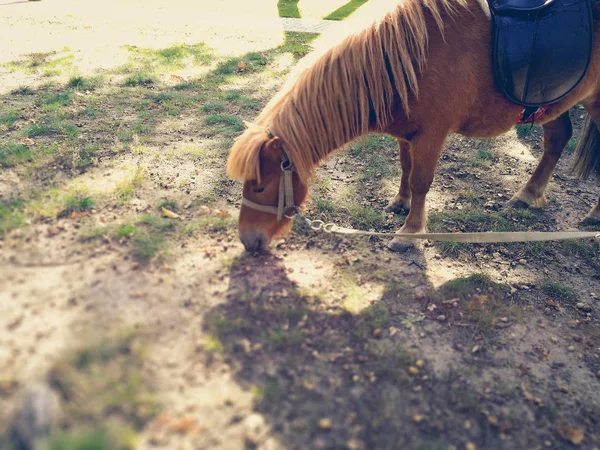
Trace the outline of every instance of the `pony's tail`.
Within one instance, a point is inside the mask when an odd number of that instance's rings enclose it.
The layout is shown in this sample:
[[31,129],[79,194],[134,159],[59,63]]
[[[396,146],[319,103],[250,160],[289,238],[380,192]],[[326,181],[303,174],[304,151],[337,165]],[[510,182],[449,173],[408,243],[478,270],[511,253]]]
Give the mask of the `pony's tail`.
[[573,165],[571,171],[576,177],[588,179],[592,171],[600,176],[600,131],[597,124],[588,115],[585,122],[583,131],[578,140],[575,152]]

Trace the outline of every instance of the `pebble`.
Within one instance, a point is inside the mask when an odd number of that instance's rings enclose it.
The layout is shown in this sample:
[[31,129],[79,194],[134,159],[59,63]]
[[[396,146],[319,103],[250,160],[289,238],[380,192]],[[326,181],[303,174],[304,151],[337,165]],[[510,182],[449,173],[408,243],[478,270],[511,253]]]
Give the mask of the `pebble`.
[[382,330],[380,329],[375,329],[373,332],[373,337],[376,338],[380,338],[382,334]]
[[266,424],[263,416],[255,413],[248,416],[244,421],[245,436],[247,440],[255,444],[258,443],[263,433]]
[[409,374],[414,375],[418,375],[419,373],[419,369],[413,366],[410,366],[408,369]]
[[519,262],[519,264],[524,265],[528,264],[527,263],[527,260],[525,259],[520,259]]
[[419,423],[423,421],[424,420],[424,416],[420,414],[416,414],[414,415],[413,416],[413,420],[415,423]]
[[472,442],[468,442],[467,444],[466,442],[465,449],[468,450],[476,450],[476,446]]
[[579,343],[583,341],[583,337],[578,335],[574,335],[573,338],[574,341]]
[[580,309],[585,312],[590,312],[593,310],[591,306],[587,304],[580,302],[581,303],[577,303],[576,306],[579,310]]
[[320,429],[326,430],[330,430],[332,426],[332,424],[331,419],[327,418],[323,418],[319,420],[318,425]]
[[558,342],[558,338],[554,336],[553,337],[552,335],[551,340],[553,343],[557,343]]
[[574,352],[575,351],[575,347],[571,345],[572,346],[570,346],[566,349],[570,352]]
[[425,364],[423,360],[417,360],[415,365],[419,368],[422,368],[424,365]]

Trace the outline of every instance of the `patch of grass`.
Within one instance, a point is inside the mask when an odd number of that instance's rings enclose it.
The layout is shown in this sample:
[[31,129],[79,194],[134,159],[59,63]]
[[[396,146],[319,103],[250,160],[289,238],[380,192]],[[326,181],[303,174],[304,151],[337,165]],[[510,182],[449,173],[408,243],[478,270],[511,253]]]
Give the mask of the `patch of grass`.
[[177,203],[175,201],[169,200],[163,200],[159,203],[158,207],[160,208],[164,208],[163,207],[174,212],[176,212],[178,209]]
[[79,241],[84,242],[91,241],[100,237],[104,236],[110,232],[108,227],[93,227],[83,228],[79,236]]
[[190,224],[186,226],[182,230],[184,234],[192,235],[197,230],[209,231],[217,233],[223,233],[233,228],[236,222],[234,218],[230,216],[205,215],[200,217]]
[[14,127],[15,122],[19,119],[19,115],[17,112],[13,111],[3,111],[5,112],[0,112],[0,130],[2,130],[2,127],[8,130]]
[[302,18],[298,6],[299,0],[279,0],[277,4],[278,12],[279,17],[292,18]]
[[226,105],[220,102],[208,102],[200,107],[201,112],[206,113],[221,113],[225,111],[226,109]]
[[115,190],[115,194],[119,200],[124,201],[131,197],[136,189],[140,187],[144,179],[144,174],[142,169],[138,167],[134,173],[125,177],[122,181],[117,183]]
[[359,317],[354,326],[353,333],[358,339],[366,339],[370,337],[375,329],[379,329],[383,328],[390,318],[390,312],[388,307],[385,303],[380,301],[366,308],[361,312]]
[[8,168],[9,167],[13,167],[33,160],[33,154],[29,147],[25,145],[12,142],[4,142],[0,141],[0,167]]
[[385,224],[385,220],[381,211],[361,206],[356,204],[351,206],[348,208],[349,218],[353,227],[364,229],[378,228]]
[[[32,53],[24,55],[23,59],[9,62],[4,65],[13,72],[18,71],[23,71],[27,73],[42,73],[43,76],[48,76],[59,75],[72,67],[74,56],[67,47],[61,51],[42,52]],[[58,56],[63,52],[64,56]]]
[[342,20],[348,17],[358,9],[359,7],[368,2],[368,0],[351,0],[323,18],[326,20]]
[[25,217],[22,211],[25,202],[20,198],[10,199],[11,200],[0,199],[0,236],[1,236],[8,232],[21,226],[25,223]]
[[290,350],[299,347],[302,342],[303,336],[302,330],[295,329],[293,330],[287,330],[277,327],[264,333],[262,337],[267,344],[274,350]]
[[151,85],[155,83],[155,78],[151,73],[144,71],[137,71],[127,77],[124,81],[122,85],[125,87],[146,86]]
[[574,289],[567,285],[548,279],[542,281],[541,285],[541,289],[543,293],[550,297],[554,300],[560,300],[572,302],[577,299],[577,295],[574,290]]
[[[256,52],[250,52],[241,57],[232,58],[219,63],[213,71],[214,74],[221,75],[231,75],[237,73],[246,73],[250,71],[254,71],[261,67],[265,67],[268,61],[267,57],[262,53]],[[245,65],[245,69],[240,71],[240,65]]]
[[118,238],[129,238],[133,236],[136,232],[137,230],[135,226],[131,224],[122,224],[117,227],[117,228],[115,232],[115,236]]
[[93,91],[103,86],[104,80],[102,77],[98,76],[90,77],[86,77],[77,75],[70,78],[66,87],[81,90]]
[[83,195],[79,193],[67,195],[64,199],[64,212],[68,214],[72,212],[82,212],[90,210],[94,204],[94,200],[92,197]]
[[508,214],[499,212],[492,212],[470,208],[460,210],[455,210],[440,212],[432,212],[429,216],[429,225],[432,232],[441,232],[448,228],[458,229],[465,232],[488,231],[495,231],[500,232],[525,230],[535,222],[536,216],[533,212],[523,209],[515,209]]
[[570,138],[565,147],[564,152],[568,155],[572,154],[575,150],[577,145],[577,141],[574,137]]
[[51,93],[43,94],[40,99],[36,100],[36,104],[43,106],[54,106],[58,107],[67,105],[71,102],[72,98],[72,91],[63,91],[65,92]]
[[526,137],[531,133],[532,129],[530,124],[516,124],[515,127],[516,133],[518,138],[522,138],[521,139]]
[[206,125],[211,126],[218,125],[222,126],[214,128],[205,131],[206,134],[211,135],[219,134],[232,135],[240,132],[244,130],[244,128],[242,120],[235,116],[223,114],[215,114],[206,117],[203,122]]
[[464,254],[468,254],[469,245],[465,243],[461,242],[446,241],[442,241],[436,244],[440,254],[444,256],[457,257]]
[[78,158],[76,163],[77,167],[81,168],[85,168],[93,165],[95,157],[100,148],[98,145],[86,145],[84,148],[80,149],[77,153]]
[[[49,378],[51,384],[62,397],[64,422],[66,426],[53,438],[52,449],[86,450],[131,449],[135,448],[135,433],[143,428],[158,412],[159,406],[141,369],[145,358],[145,347],[141,337],[133,333],[124,333],[123,335],[107,337],[99,342],[83,347],[72,355],[59,361],[50,371]],[[112,417],[109,423],[105,418],[108,413]]]
[[133,60],[145,67],[147,70],[158,69],[165,70],[182,68],[188,65],[194,66],[196,65],[205,66],[210,64],[214,58],[208,46],[204,43],[188,44],[181,44],[177,43],[171,46],[161,49],[143,48],[132,46],[125,46],[125,48],[131,52]]
[[11,95],[24,95],[22,96],[29,95],[33,95],[34,91],[30,88],[27,86],[21,86],[11,91]]
[[497,284],[491,281],[491,280],[487,275],[480,273],[476,273],[468,277],[458,278],[451,280],[440,286],[438,291],[441,296],[446,299],[459,298],[466,298],[467,295],[476,293],[478,289],[482,292],[486,292],[489,287],[498,288]]
[[[143,215],[136,218],[135,225],[136,230],[133,234],[132,245],[132,255],[138,261],[145,264],[149,263],[162,249],[165,242],[165,238],[176,229],[177,225],[174,221],[160,217],[149,215]],[[122,232],[126,230],[121,229]]]

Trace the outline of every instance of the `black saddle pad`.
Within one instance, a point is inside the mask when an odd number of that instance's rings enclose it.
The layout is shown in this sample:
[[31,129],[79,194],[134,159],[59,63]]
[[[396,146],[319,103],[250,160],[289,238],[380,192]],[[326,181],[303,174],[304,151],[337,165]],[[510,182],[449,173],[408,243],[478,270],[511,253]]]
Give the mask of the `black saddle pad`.
[[498,88],[513,102],[526,107],[537,107],[556,102],[573,90],[586,74],[591,59],[593,32],[593,20],[590,0],[487,0],[492,14],[493,28],[493,64],[495,80]]

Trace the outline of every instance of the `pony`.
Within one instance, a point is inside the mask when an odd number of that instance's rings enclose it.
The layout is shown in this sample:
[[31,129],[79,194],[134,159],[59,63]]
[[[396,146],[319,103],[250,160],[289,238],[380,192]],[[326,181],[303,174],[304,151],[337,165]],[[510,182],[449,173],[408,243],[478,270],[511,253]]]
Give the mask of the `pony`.
[[[481,0],[404,0],[363,29],[344,37],[338,44],[329,48],[282,88],[251,123],[244,121],[246,129],[234,142],[229,152],[226,168],[228,176],[243,183],[238,235],[248,252],[266,248],[273,237],[288,232],[296,209],[307,199],[309,181],[323,159],[348,143],[368,133],[386,133],[398,140],[402,175],[398,193],[385,209],[389,212],[409,211],[404,224],[387,246],[392,250],[401,250],[406,243],[400,235],[423,232],[427,225],[426,199],[446,137],[451,133],[476,138],[494,138],[510,130],[518,120],[523,107],[509,101],[494,85],[491,51],[491,21]],[[577,145],[575,171],[585,176],[600,169],[600,27],[595,13],[592,56],[586,75],[570,93],[548,107],[536,123],[543,127],[543,157],[527,182],[510,200],[511,205],[541,208],[547,203],[545,191],[562,151],[573,134],[568,110],[580,102],[589,115]],[[600,199],[587,215],[586,220],[600,220]],[[600,0],[593,0],[595,9],[600,5]]]

